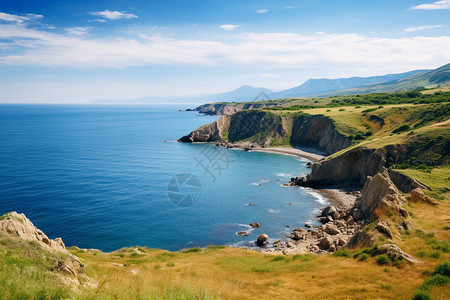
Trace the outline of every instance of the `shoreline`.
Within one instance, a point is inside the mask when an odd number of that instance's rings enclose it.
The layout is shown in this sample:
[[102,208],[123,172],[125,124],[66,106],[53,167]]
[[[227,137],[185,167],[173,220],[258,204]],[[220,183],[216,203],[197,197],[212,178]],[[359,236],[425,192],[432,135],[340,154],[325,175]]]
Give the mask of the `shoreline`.
[[[323,196],[328,200],[334,205],[341,209],[348,209],[352,207],[358,196],[353,193],[359,189],[353,190],[345,190],[338,186],[327,186],[329,187],[317,188],[310,188]],[[232,145],[236,148],[247,149],[250,151],[256,151],[281,154],[293,156],[309,160],[312,162],[317,162],[327,157],[317,153],[312,152],[308,152],[305,150],[316,150],[314,149],[302,149],[290,147],[273,147],[265,148],[259,147],[247,148],[247,145]]]

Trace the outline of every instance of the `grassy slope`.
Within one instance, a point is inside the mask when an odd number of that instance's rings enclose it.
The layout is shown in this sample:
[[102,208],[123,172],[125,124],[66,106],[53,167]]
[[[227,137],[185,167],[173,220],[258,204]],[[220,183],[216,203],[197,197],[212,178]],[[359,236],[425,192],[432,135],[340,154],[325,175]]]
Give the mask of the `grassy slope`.
[[[131,249],[122,249],[112,253],[72,248],[71,252],[79,257],[86,264],[87,274],[98,282],[98,288],[72,292],[58,283],[58,273],[53,269],[54,263],[59,258],[38,248],[35,244],[15,240],[0,234],[0,299],[31,298],[39,299],[58,298],[101,299],[135,299],[139,298],[162,299],[245,299],[262,298],[287,299],[291,298],[314,299],[411,299],[414,294],[431,275],[436,265],[450,260],[450,231],[445,229],[449,224],[450,200],[448,196],[450,166],[446,165],[424,170],[413,168],[399,169],[404,173],[422,181],[433,189],[432,194],[440,200],[440,206],[410,203],[404,205],[411,215],[412,230],[401,233],[393,226],[394,242],[407,252],[424,262],[412,265],[399,262],[388,261],[386,265],[380,265],[380,255],[371,256],[369,251],[362,253],[363,249],[341,251],[337,255],[306,255],[278,257],[244,249],[217,247],[180,252],[171,252],[142,248],[138,251]],[[354,146],[381,147],[389,144],[424,139],[435,139],[440,136],[449,134],[449,120],[424,124],[412,130],[391,135],[393,130],[406,123],[412,127],[423,119],[420,114],[435,104],[407,104],[387,105],[378,109],[379,105],[368,105],[303,109],[304,113],[315,114],[320,113],[332,118],[342,133],[350,135],[358,131],[364,133],[370,130],[374,134],[356,142]],[[430,286],[426,291],[435,299],[448,299],[450,295],[449,284],[442,286]],[[385,118],[386,125],[381,127],[367,119],[372,113]],[[269,110],[278,115],[296,115],[300,110]],[[362,111],[370,108],[378,108],[365,115]],[[395,223],[396,216],[387,216]]]

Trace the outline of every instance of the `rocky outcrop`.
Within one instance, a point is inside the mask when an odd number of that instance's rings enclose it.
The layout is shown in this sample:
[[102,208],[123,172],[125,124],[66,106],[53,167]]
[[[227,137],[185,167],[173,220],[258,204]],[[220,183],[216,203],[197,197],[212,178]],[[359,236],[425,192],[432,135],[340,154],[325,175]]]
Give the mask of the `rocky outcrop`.
[[59,277],[60,281],[74,289],[78,289],[80,286],[91,287],[95,287],[96,283],[85,274],[85,267],[77,257],[69,253],[68,252],[61,238],[49,239],[40,229],[36,228],[32,222],[23,214],[19,214],[16,212],[10,212],[0,217],[0,231],[6,234],[12,238],[17,238],[33,242],[43,249],[52,252],[59,252],[61,259],[58,259],[53,267],[64,275]]
[[397,171],[390,169],[389,172],[389,177],[390,177],[392,181],[399,190],[404,193],[411,193],[411,191],[417,188],[426,189],[424,190],[429,190],[429,188],[425,185],[417,180],[412,178]]
[[342,184],[343,183],[364,184],[367,176],[372,176],[376,174],[382,169],[385,162],[383,152],[382,150],[378,150],[368,149],[364,147],[358,147],[348,151],[343,154],[328,160],[321,161],[313,164],[311,173],[305,176],[298,177],[291,180],[291,185],[297,185],[313,187],[338,183]]
[[389,177],[387,170],[382,171],[374,176],[368,176],[361,195],[356,205],[363,214],[366,219],[373,220],[378,218],[388,210],[394,211],[400,214],[401,205],[406,202],[406,201]]
[[417,188],[413,190],[412,190],[410,194],[409,201],[416,203],[420,202],[429,204],[434,205],[438,205],[438,203],[436,200],[429,196],[424,193],[422,189],[418,188]]
[[292,133],[290,141],[291,145],[298,146],[308,146],[317,148],[322,150],[329,154],[331,154],[351,146],[351,140],[337,131],[333,122],[328,118],[322,115],[303,115],[305,116],[298,117],[294,119],[292,127]]
[[189,143],[196,142],[210,142],[221,141],[224,133],[228,131],[230,126],[230,116],[221,116],[218,120],[212,123],[199,128],[193,131],[189,135],[181,137],[178,141],[181,142]]
[[11,212],[6,214],[1,217],[0,226],[0,231],[8,234],[12,236],[21,238],[22,239],[37,242],[43,249],[50,250],[55,250],[60,252],[67,253],[65,246],[61,238],[57,238],[53,240],[48,238],[41,230],[37,229],[29,219],[23,214],[19,214],[16,212]]
[[304,114],[295,116],[280,116],[269,112],[254,110],[245,110],[236,113],[230,116],[226,115],[221,117],[217,121],[202,127],[179,139],[180,142],[220,142],[226,140],[232,143],[245,141],[249,143],[264,147],[270,146],[273,141],[283,139],[284,142],[288,142],[293,146],[303,146],[314,147],[330,154],[350,146],[351,140],[337,131],[332,120],[323,116],[313,116]]
[[195,110],[202,114],[213,115],[230,115],[234,114],[243,110],[255,109],[259,109],[278,106],[283,106],[285,103],[276,103],[266,102],[264,103],[208,103],[197,107]]
[[266,234],[262,234],[258,236],[256,243],[259,247],[262,247],[268,244],[268,242],[269,236]]

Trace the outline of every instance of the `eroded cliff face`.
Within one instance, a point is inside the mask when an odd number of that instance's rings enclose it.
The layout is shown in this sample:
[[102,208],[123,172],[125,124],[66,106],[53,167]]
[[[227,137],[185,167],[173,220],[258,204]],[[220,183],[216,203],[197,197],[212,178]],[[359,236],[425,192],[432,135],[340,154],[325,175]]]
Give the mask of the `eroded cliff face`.
[[199,128],[193,131],[188,135],[184,136],[177,141],[181,142],[189,143],[196,142],[212,142],[221,141],[224,133],[227,132],[230,126],[230,116],[221,116],[218,120],[212,123]]
[[284,143],[294,146],[306,146],[316,148],[330,154],[348,147],[352,143],[349,139],[337,131],[332,121],[324,116],[320,115],[311,116],[306,114],[294,116],[280,116],[269,112],[250,110],[245,110],[233,114],[230,116],[226,115],[222,116],[215,122],[195,130],[188,135],[181,138],[179,142],[217,142],[227,140],[233,143],[244,141],[255,144],[261,147],[268,147],[275,141],[283,140]]
[[306,115],[294,119],[292,128],[291,145],[298,146],[311,146],[322,150],[329,154],[331,154],[351,146],[351,140],[338,132],[335,127],[332,121],[322,115]]
[[372,176],[378,173],[382,168],[385,162],[383,151],[380,150],[368,149],[364,147],[357,147],[346,152],[334,158],[328,160],[324,160],[313,164],[312,169],[310,174],[293,179],[293,184],[312,187],[339,183],[340,184],[364,184],[367,176]]
[[254,103],[238,104],[216,103],[207,103],[196,108],[194,110],[204,114],[211,115],[230,115],[234,114],[243,110],[252,109],[258,109],[277,106],[282,106],[282,104],[268,103]]

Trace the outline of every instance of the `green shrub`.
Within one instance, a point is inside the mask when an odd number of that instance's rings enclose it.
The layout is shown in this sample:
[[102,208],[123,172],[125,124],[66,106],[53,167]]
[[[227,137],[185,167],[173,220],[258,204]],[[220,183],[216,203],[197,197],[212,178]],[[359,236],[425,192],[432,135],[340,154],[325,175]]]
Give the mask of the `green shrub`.
[[333,253],[333,256],[340,257],[346,257],[350,258],[351,256],[351,255],[348,250],[344,249],[341,249]]
[[275,257],[270,261],[274,262],[279,261],[285,261],[285,257],[281,255]]
[[200,248],[191,248],[193,249],[184,250],[183,253],[195,253],[200,252],[203,250]]
[[392,131],[393,134],[402,132],[407,131],[410,129],[410,126],[405,124],[406,125],[403,125]]
[[426,280],[425,281],[422,286],[422,287],[427,288],[430,286],[443,286],[449,283],[450,283],[450,277],[441,275],[440,274],[436,274]]
[[385,265],[389,263],[389,259],[387,255],[383,254],[383,255],[378,256],[376,259],[377,264],[380,265]]
[[341,108],[343,109],[339,109],[339,111],[345,111],[345,109]]
[[437,266],[436,266],[435,270],[433,274],[437,274],[450,277],[450,262],[447,261],[443,263]]
[[414,296],[413,300],[429,300],[431,299],[428,293],[425,291],[419,290],[421,291],[417,291]]
[[176,265],[172,262],[167,262],[166,265],[168,267],[173,267]]
[[361,256],[359,258],[360,261],[364,261],[368,259],[369,257],[369,255],[364,253],[365,254],[361,254]]

